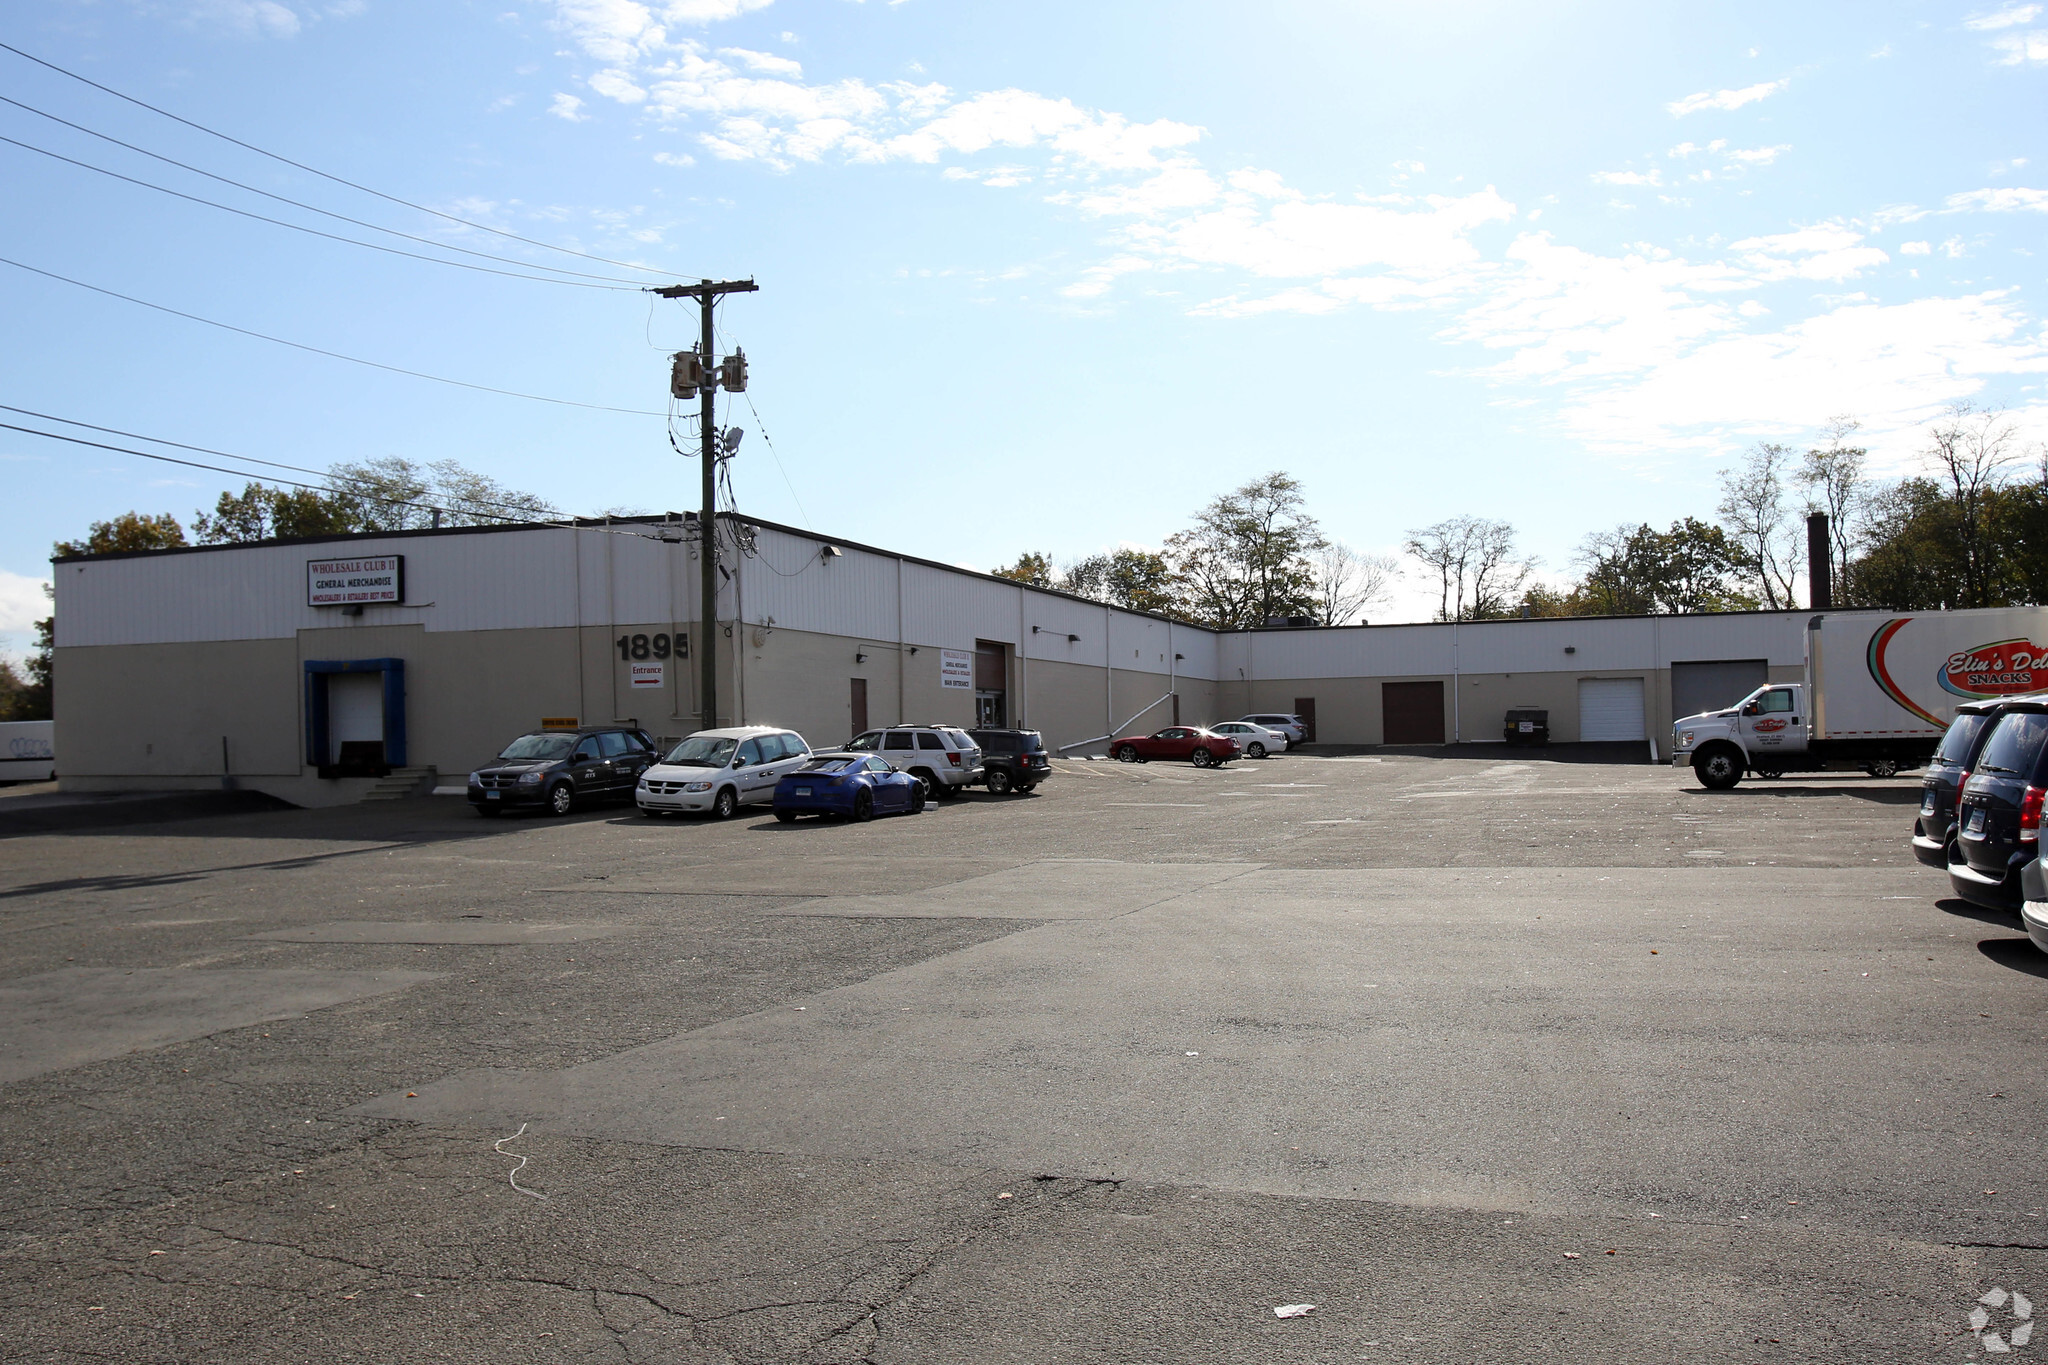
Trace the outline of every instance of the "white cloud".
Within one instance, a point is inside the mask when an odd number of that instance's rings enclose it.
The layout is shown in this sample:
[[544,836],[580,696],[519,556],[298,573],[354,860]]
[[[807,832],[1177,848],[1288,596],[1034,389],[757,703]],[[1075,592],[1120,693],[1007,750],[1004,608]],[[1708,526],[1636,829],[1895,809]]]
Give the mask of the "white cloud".
[[44,588],[48,580],[0,570],[0,655],[17,664],[25,659],[33,643],[34,622],[50,616],[52,609]]
[[2037,30],[2022,34],[2003,35],[1994,41],[1993,47],[2002,54],[1998,60],[2000,65],[2048,65],[2048,30]]
[[272,0],[192,0],[188,12],[192,22],[220,27],[243,36],[293,37],[301,30],[301,20],[294,11]]
[[1998,30],[2031,22],[2042,13],[2042,5],[2029,3],[2009,6],[1997,11],[1964,19],[1964,26],[1969,29],[1981,31]]
[[1620,171],[1616,172],[1596,172],[1590,178],[1597,184],[1628,186],[1659,186],[1663,183],[1660,170],[1653,168],[1647,172]]
[[1901,255],[1931,255],[1932,247],[1928,241],[1909,241],[1900,244],[1898,250]]
[[1947,212],[1970,211],[2003,212],[2027,211],[2048,212],[2048,190],[2017,187],[1983,189],[1949,196],[1945,202]]
[[616,69],[607,69],[592,76],[589,81],[590,88],[596,93],[621,103],[634,104],[643,102],[647,95],[645,89],[639,86],[625,73]]
[[687,168],[696,165],[695,158],[686,154],[679,154],[664,152],[657,152],[653,158],[655,163],[678,168]]
[[1738,89],[1726,89],[1715,92],[1700,92],[1670,103],[1666,107],[1671,114],[1679,117],[1706,110],[1733,110],[1765,98],[1786,88],[1790,80],[1786,78],[1777,81],[1762,83]]
[[1721,152],[1727,145],[1727,139],[1716,139],[1703,146],[1689,141],[1684,142],[1670,149],[1666,154],[1669,158],[1684,159],[1697,154]]
[[582,113],[583,101],[578,97],[567,93],[557,92],[554,97],[548,112],[557,117],[573,122],[587,121],[589,115]]
[[1932,298],[1896,305],[1854,301],[1773,332],[1723,336],[1650,367],[1623,384],[1582,388],[1565,401],[1561,419],[1568,430],[1597,447],[1719,450],[1733,436],[1749,438],[1809,430],[1834,413],[1855,412],[1876,446],[1894,448],[1946,403],[1979,396],[1992,378],[2048,373],[2048,354],[2011,296],[1996,292],[1960,298]]
[[1782,154],[1792,150],[1790,143],[1773,146],[1748,149],[1729,149],[1725,154],[1730,160],[1748,165],[1770,165]]
[[1734,242],[1731,249],[1742,254],[1741,261],[1762,282],[1793,278],[1837,282],[1852,278],[1867,269],[1888,262],[1889,256],[1879,248],[1862,245],[1865,235],[1840,222],[1808,226],[1789,233],[1750,238]]
[[1262,202],[1240,192],[1227,193],[1219,205],[1163,223],[1140,221],[1126,229],[1124,241],[1143,254],[1182,265],[1222,267],[1268,278],[1320,278],[1369,269],[1390,271],[1407,278],[1403,290],[1428,281],[1486,268],[1469,235],[1483,225],[1511,220],[1516,208],[1490,188],[1464,197],[1429,196],[1406,207],[1283,200]]
[[750,69],[763,74],[800,78],[802,73],[801,64],[794,60],[766,53],[739,48],[724,48],[719,50],[721,56],[729,57]]

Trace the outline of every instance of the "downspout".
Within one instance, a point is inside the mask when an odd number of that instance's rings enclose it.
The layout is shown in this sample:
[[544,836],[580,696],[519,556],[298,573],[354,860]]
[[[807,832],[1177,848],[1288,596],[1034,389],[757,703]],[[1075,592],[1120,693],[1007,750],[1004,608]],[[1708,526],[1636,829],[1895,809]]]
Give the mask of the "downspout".
[[1014,724],[1020,729],[1027,729],[1027,685],[1028,644],[1029,634],[1026,626],[1027,594],[1025,587],[1020,583],[1018,588],[1019,596],[1019,623],[1017,652],[1018,700]]
[[[743,567],[746,556],[744,552],[735,552],[733,568],[733,587],[735,602],[733,649],[735,672],[735,701],[736,725],[746,725],[744,688],[745,656],[747,645],[742,589]],[[736,551],[739,544],[739,533],[736,526]]]
[[1114,736],[1113,693],[1113,669],[1110,634],[1113,621],[1112,609],[1105,604],[1105,625],[1104,648],[1105,674],[1105,728]]
[[1461,693],[1459,642],[1459,621],[1453,620],[1453,745],[1462,744],[1461,721]]
[[898,725],[907,724],[904,611],[904,559],[900,555],[896,559],[897,569],[896,580],[898,691]]
[[588,720],[586,685],[585,679],[583,601],[581,580],[580,526],[572,521],[573,580],[575,596],[575,653],[578,689],[578,706],[579,724]]
[[[606,561],[605,570],[607,597],[606,610],[608,640],[616,632],[617,620],[615,576],[615,561],[616,537],[610,534],[611,518],[608,514],[605,518],[606,538]],[[609,644],[607,650],[607,665],[609,708],[607,718],[615,718],[618,709],[616,661],[612,659]]]

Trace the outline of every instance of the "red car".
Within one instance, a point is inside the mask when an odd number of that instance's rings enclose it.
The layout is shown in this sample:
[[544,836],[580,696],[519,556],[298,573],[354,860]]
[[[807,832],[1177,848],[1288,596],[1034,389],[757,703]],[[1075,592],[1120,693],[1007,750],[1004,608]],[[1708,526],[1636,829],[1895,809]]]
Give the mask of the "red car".
[[1234,739],[1199,727],[1173,726],[1147,736],[1127,736],[1111,741],[1110,754],[1120,762],[1135,762],[1154,759],[1187,760],[1199,768],[1219,765],[1239,756],[1239,746]]

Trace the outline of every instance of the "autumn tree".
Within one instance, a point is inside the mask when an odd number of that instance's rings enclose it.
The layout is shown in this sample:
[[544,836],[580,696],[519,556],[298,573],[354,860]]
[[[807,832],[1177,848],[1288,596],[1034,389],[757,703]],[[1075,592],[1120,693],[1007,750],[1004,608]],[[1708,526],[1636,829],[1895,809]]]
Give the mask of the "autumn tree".
[[1716,511],[1731,538],[1739,548],[1747,578],[1771,609],[1795,607],[1794,588],[1801,539],[1786,505],[1786,482],[1795,475],[1792,450],[1782,444],[1759,442],[1748,451],[1741,466],[1720,471],[1722,497]]
[[1517,609],[1535,569],[1534,561],[1517,553],[1515,531],[1510,522],[1463,515],[1408,533],[1403,548],[1439,578],[1440,600],[1437,621],[1482,619],[1510,615]]
[[1216,498],[1197,514],[1193,526],[1168,538],[1163,557],[1180,586],[1182,608],[1191,619],[1217,629],[1243,629],[1293,615],[1312,615],[1316,604],[1315,572],[1310,558],[1325,542],[1316,520],[1307,513],[1301,484],[1288,474],[1275,471]]
[[998,567],[992,571],[994,575],[1035,587],[1050,588],[1054,587],[1054,567],[1051,555],[1039,552],[1026,552],[1013,564]]
[[131,511],[109,520],[92,523],[86,537],[76,541],[58,541],[53,548],[53,559],[84,555],[147,551],[186,546],[187,542],[184,530],[174,516],[167,514],[150,515]]
[[1363,553],[1336,541],[1328,541],[1309,557],[1313,576],[1314,614],[1320,624],[1328,626],[1351,623],[1362,612],[1386,600],[1399,573],[1399,565],[1391,556]]

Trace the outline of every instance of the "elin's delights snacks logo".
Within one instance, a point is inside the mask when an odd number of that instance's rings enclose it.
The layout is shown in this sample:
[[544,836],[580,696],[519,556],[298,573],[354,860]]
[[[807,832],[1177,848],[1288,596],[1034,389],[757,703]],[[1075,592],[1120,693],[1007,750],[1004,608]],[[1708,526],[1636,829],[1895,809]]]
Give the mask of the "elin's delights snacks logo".
[[[1952,695],[1972,700],[2021,694],[2048,688],[2048,648],[2022,637],[1989,643],[1948,655],[1936,669],[1936,680],[1941,688]],[[1913,618],[1890,619],[1871,636],[1866,657],[1871,676],[1895,703],[1930,724],[1938,726],[1946,723],[1910,698],[1894,678],[1887,655],[1893,639]]]
[[2021,638],[1993,643],[1950,655],[1943,666],[1938,679],[1943,689],[1958,695],[1975,698],[2021,694],[2037,690],[2048,683],[2048,649]]

